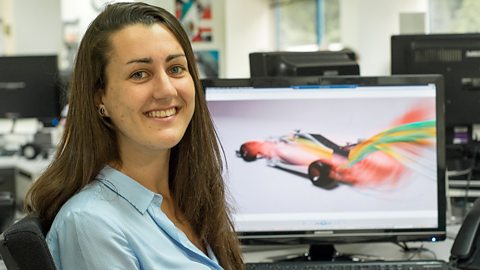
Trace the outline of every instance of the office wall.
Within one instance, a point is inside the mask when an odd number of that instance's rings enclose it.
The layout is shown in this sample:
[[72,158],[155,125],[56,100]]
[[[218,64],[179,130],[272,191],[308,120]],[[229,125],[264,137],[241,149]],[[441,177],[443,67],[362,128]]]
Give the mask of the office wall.
[[11,32],[11,24],[13,20],[12,0],[0,0],[0,15],[2,19],[2,45],[0,45],[2,48],[1,54],[8,54],[8,49],[14,46],[12,42],[11,39],[8,38]]
[[53,54],[58,53],[61,45],[61,38],[60,0],[2,0],[0,12],[3,22],[3,53],[10,55],[15,54],[19,55],[24,54]]
[[[249,77],[249,68],[248,53],[258,51],[270,51],[275,50],[275,38],[274,13],[269,0],[212,0],[214,19],[213,27],[215,38],[213,44],[194,44],[194,49],[199,50],[215,47],[220,53],[220,77]],[[359,54],[362,75],[390,74],[390,35],[399,33],[400,12],[428,12],[428,0],[408,0],[396,1],[374,0],[340,0],[341,16],[341,39],[345,45],[355,50]],[[81,35],[97,13],[91,6],[91,1],[65,0],[0,0],[0,18],[12,25],[12,35],[3,37],[3,51],[10,54],[55,52],[59,50],[63,41],[63,27],[61,21],[73,21],[78,20]],[[146,2],[164,7],[173,12],[175,8],[175,0],[146,0]],[[2,45],[0,45],[0,53],[2,53]],[[73,15],[72,10],[78,15]]]
[[[428,0],[408,0],[396,1],[374,0],[340,0],[340,8],[341,40],[344,45],[353,49],[359,54],[362,75],[385,75],[390,74],[390,35],[400,34],[400,13],[414,13],[419,12],[428,14]],[[225,32],[226,70],[225,77],[249,77],[249,70],[248,53],[256,51],[270,51],[275,50],[275,38],[274,13],[269,0],[227,0],[225,4]]]
[[3,14],[6,8],[4,2],[4,0],[0,0],[0,55],[3,55],[5,52],[5,38],[4,38],[6,30],[7,30],[4,23],[5,15]]
[[361,71],[361,75],[385,75],[390,74],[390,37],[391,35],[400,33],[400,13],[407,12],[422,12],[427,13],[428,9],[428,0],[406,0],[396,1],[374,0],[340,0],[340,11],[341,39],[343,44],[353,49],[359,54]]
[[250,73],[248,56],[250,52],[275,50],[274,28],[274,16],[273,11],[270,5],[271,1],[263,0],[225,0],[225,36],[226,66],[225,77],[232,78],[249,77]]

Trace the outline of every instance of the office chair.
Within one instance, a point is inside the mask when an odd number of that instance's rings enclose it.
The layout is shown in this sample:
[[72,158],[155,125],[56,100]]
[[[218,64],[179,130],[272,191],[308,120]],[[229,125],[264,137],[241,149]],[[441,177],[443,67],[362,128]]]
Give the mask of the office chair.
[[45,240],[45,236],[49,229],[41,222],[40,218],[34,215],[27,215],[6,229],[0,236],[0,254],[8,270],[31,270],[35,269],[54,270],[56,269],[51,255]]
[[10,192],[4,191],[0,191],[0,233],[8,226],[12,223],[14,219],[15,209],[15,201],[12,193]]

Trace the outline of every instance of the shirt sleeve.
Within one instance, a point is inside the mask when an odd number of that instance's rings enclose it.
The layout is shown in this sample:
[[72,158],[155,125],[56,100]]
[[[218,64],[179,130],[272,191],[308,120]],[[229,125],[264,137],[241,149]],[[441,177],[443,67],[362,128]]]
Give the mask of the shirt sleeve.
[[121,229],[114,223],[91,213],[74,213],[76,212],[65,215],[63,222],[53,230],[47,242],[54,258],[55,263],[58,269],[87,269],[91,270],[100,269],[140,269],[138,261],[129,245],[127,240]]

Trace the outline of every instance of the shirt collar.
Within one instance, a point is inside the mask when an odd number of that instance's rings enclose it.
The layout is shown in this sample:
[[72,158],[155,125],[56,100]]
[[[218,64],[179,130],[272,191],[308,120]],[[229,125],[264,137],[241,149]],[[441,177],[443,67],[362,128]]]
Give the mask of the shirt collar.
[[155,195],[155,193],[147,189],[139,183],[133,179],[119,171],[107,165],[100,172],[97,178],[103,184],[111,190],[116,193],[127,201],[142,214],[144,214],[151,203]]

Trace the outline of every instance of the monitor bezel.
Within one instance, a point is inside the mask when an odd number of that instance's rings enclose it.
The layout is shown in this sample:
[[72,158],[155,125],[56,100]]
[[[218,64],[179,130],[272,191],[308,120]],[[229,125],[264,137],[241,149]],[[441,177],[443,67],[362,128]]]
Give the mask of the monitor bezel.
[[438,228],[412,229],[348,230],[275,231],[269,232],[237,232],[238,237],[243,244],[301,244],[305,243],[312,244],[328,244],[362,242],[385,242],[424,241],[440,241],[446,239],[446,208],[445,145],[444,101],[444,93],[443,76],[434,74],[430,75],[405,75],[383,76],[354,76],[312,77],[266,77],[231,79],[210,78],[201,80],[205,92],[208,87],[246,87],[263,88],[302,85],[339,85],[344,84],[364,86],[381,85],[387,86],[394,85],[413,85],[436,84],[436,101],[437,157],[438,187],[437,191],[438,223]]

